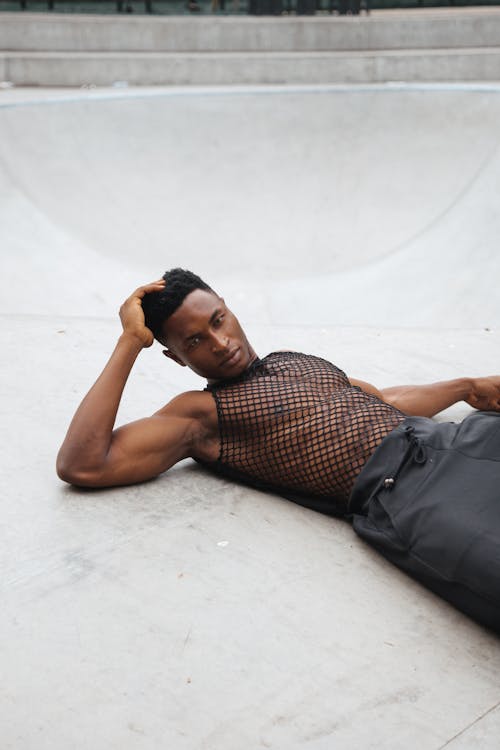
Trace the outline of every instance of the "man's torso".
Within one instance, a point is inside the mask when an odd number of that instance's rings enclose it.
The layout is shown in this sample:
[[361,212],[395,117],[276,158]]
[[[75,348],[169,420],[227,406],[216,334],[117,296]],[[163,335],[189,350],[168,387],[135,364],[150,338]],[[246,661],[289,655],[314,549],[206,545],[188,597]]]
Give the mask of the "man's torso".
[[199,426],[198,434],[193,443],[191,455],[221,473],[229,473],[255,485],[326,497],[347,498],[355,478],[370,455],[381,441],[403,418],[402,414],[378,399],[352,386],[344,373],[330,363],[320,358],[293,352],[276,352],[256,362],[236,379],[212,384],[206,392],[192,394],[191,408]]

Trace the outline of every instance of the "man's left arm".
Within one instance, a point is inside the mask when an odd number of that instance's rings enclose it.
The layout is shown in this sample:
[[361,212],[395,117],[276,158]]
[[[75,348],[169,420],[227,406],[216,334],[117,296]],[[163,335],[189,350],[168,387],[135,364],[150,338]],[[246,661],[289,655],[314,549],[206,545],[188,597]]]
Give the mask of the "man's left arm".
[[354,379],[350,379],[351,384],[359,387],[364,391],[394,406],[407,415],[432,417],[455,403],[463,401],[475,408],[486,411],[500,411],[500,376],[490,376],[477,378],[462,378],[423,385],[409,385],[395,386],[379,390],[370,384]]

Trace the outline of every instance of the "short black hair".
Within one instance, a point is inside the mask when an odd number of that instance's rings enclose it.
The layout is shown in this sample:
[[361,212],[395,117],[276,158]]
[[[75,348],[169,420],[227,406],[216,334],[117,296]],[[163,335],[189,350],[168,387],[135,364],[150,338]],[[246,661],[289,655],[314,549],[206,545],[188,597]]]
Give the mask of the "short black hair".
[[144,296],[142,302],[145,318],[145,324],[152,332],[156,339],[161,338],[163,324],[180,306],[188,294],[195,290],[200,289],[214,293],[213,289],[197,275],[190,271],[180,268],[173,268],[162,275],[166,283],[164,289],[159,292],[153,292]]

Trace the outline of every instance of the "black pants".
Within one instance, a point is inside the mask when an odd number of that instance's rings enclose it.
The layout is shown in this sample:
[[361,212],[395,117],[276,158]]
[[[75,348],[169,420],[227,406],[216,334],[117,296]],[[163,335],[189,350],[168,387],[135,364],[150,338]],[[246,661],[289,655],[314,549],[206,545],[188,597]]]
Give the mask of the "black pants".
[[474,412],[461,423],[436,423],[427,418],[409,417],[386,438],[368,461],[355,483],[349,505],[354,530],[366,541],[392,562],[474,619],[500,633],[500,414],[491,412]]

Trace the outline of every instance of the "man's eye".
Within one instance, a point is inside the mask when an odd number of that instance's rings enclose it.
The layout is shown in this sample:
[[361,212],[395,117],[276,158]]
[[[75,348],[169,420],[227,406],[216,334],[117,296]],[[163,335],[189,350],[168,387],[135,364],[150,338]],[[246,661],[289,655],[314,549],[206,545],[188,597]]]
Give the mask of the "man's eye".
[[215,325],[220,325],[224,319],[224,314],[222,314],[216,318],[214,322]]
[[200,338],[198,337],[192,337],[194,338],[190,339],[188,346],[189,349],[193,348],[200,342]]

